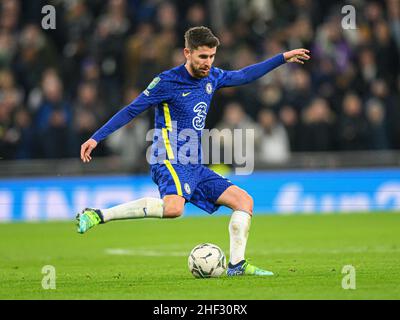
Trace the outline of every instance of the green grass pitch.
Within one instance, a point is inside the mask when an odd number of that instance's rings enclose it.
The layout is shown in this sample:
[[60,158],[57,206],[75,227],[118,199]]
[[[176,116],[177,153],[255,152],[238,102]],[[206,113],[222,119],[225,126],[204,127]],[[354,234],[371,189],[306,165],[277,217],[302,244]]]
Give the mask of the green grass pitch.
[[[204,241],[218,244],[228,255],[229,251],[228,216],[186,217],[174,220],[158,220],[154,219],[114,222],[99,226],[82,235],[76,233],[74,222],[52,223],[26,223],[0,224],[0,299],[194,299],[244,299],[400,299],[400,215],[395,213],[377,213],[373,214],[313,215],[271,216],[254,214],[246,254],[254,264],[276,272],[274,277],[248,277],[205,279],[196,279],[188,272],[187,255],[194,246]],[[42,289],[42,268],[46,265],[53,265],[56,271],[56,290],[46,290]],[[354,266],[356,273],[356,289],[342,289],[342,268],[346,265]]]

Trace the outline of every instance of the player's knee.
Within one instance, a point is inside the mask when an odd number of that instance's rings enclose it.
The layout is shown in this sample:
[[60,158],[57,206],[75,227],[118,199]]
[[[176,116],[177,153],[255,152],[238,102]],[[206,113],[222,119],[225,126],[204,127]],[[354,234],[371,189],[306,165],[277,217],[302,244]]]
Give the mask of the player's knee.
[[164,211],[163,216],[165,218],[175,218],[180,217],[183,213],[183,206],[182,206],[175,204],[169,204],[164,207]]
[[238,200],[238,210],[242,210],[251,214],[252,214],[253,210],[254,202],[253,198],[246,192],[243,192],[240,196]]

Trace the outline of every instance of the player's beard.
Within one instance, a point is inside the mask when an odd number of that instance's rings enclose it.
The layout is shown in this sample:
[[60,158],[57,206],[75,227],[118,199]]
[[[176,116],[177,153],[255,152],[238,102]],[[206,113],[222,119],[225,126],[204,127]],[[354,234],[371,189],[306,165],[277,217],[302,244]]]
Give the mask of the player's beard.
[[204,78],[208,76],[209,74],[210,69],[205,70],[200,68],[196,68],[191,62],[190,66],[191,70],[192,70],[193,74],[196,78]]

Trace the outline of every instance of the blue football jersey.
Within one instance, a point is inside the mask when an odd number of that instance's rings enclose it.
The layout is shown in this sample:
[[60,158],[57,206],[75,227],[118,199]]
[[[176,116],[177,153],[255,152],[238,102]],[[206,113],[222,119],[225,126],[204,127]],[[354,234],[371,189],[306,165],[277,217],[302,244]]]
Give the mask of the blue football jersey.
[[257,79],[285,62],[283,53],[272,58],[237,71],[226,71],[215,67],[211,68],[208,76],[203,78],[192,77],[184,64],[159,74],[139,96],[130,104],[121,110],[91,137],[98,142],[127,123],[139,114],[150,107],[155,106],[155,128],[152,147],[151,164],[161,163],[165,160],[178,163],[201,163],[201,138],[213,94],[220,88],[245,84]]
[[154,79],[147,89],[143,92],[139,98],[156,105],[155,116],[155,129],[152,148],[152,154],[151,163],[161,163],[165,158],[172,162],[187,163],[201,163],[201,138],[207,115],[213,95],[216,90],[224,85],[224,72],[217,68],[212,67],[208,76],[200,79],[192,77],[187,70],[184,65],[175,68],[162,73]]

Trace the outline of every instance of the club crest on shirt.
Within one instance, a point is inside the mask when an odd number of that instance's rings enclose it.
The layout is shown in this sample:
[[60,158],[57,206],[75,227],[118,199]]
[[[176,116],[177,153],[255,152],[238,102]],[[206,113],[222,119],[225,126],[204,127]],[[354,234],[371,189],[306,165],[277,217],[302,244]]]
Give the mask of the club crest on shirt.
[[184,186],[184,188],[187,194],[190,194],[191,192],[191,191],[190,187],[188,183],[185,183]]
[[207,83],[206,88],[206,92],[209,94],[213,93],[212,92],[212,84],[211,83]]

